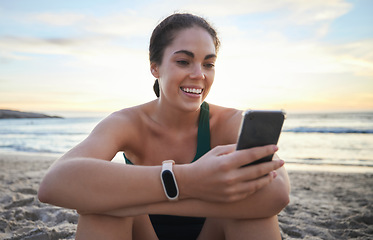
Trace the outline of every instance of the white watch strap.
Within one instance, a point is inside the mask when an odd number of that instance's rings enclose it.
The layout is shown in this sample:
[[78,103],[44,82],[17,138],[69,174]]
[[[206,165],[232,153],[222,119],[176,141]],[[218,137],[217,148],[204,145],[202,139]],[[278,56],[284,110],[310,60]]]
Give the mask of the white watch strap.
[[[178,200],[179,192],[178,187],[175,176],[173,170],[173,165],[176,163],[172,160],[166,160],[162,162],[161,180],[166,197],[171,201],[176,201]],[[169,196],[167,188],[162,175],[166,171],[170,173],[171,173],[172,178],[171,189],[173,189],[173,191],[171,190],[174,194],[175,192],[175,196]],[[168,186],[170,187],[170,182],[168,182]]]
[[173,164],[175,164],[174,160],[166,160],[162,162],[162,171],[166,170],[170,170],[169,171],[173,172],[173,168],[172,170]]

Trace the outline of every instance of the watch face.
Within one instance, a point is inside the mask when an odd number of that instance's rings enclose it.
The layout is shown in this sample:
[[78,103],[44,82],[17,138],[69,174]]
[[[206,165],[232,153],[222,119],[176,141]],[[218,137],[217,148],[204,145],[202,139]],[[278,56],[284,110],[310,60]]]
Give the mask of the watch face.
[[172,172],[168,170],[166,170],[162,172],[162,177],[163,181],[167,194],[170,198],[172,198],[176,197],[178,193],[177,189]]

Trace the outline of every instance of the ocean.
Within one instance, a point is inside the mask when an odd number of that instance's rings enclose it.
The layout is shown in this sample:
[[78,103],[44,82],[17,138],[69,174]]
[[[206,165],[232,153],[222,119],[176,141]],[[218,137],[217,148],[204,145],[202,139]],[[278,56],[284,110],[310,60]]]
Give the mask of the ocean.
[[[304,113],[300,114],[288,113],[284,125],[279,142],[279,156],[287,162],[295,163],[318,164],[350,165],[357,166],[368,166],[373,167],[373,112],[350,112],[348,113]],[[59,119],[0,119],[0,152],[7,153],[23,152],[32,153],[45,153],[61,155],[86,138],[94,127],[103,118],[97,117],[89,117],[75,118],[74,117]]]

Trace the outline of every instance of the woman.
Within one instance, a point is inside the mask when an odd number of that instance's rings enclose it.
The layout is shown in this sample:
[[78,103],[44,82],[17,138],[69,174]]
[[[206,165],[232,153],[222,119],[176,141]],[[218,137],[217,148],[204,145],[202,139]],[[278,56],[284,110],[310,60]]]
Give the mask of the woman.
[[[156,100],[141,105],[115,112],[98,124],[86,139],[59,159],[50,169],[40,185],[39,199],[44,202],[68,208],[76,209],[80,214],[76,239],[157,239],[157,234],[160,239],[261,239],[281,239],[276,216],[289,202],[289,181],[282,160],[277,159],[267,163],[241,168],[241,166],[277,151],[277,147],[272,145],[245,150],[234,151],[242,116],[241,111],[208,104],[204,100],[208,94],[214,80],[215,64],[219,43],[215,30],[202,18],[189,14],[173,14],[161,22],[153,32],[150,43],[150,69],[153,76],[157,79],[154,88],[158,97]],[[177,164],[163,163],[163,168],[170,167],[170,178],[161,178],[162,161],[173,159]],[[120,151],[124,152],[127,164],[113,163],[109,161]],[[176,189],[169,189],[174,185],[178,185],[178,193]]]

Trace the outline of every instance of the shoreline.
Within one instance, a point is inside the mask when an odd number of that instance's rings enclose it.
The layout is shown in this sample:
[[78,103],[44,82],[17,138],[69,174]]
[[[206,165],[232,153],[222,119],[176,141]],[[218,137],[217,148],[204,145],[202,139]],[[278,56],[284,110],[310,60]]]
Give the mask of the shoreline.
[[342,173],[373,173],[373,167],[366,166],[348,165],[343,165],[321,164],[314,164],[294,163],[285,163],[285,168],[289,171],[298,171],[319,172],[329,172],[333,173],[337,172]]
[[[285,159],[285,168],[289,171],[301,171],[324,172],[357,173],[373,173],[373,167],[369,166],[350,165],[338,164],[318,164],[300,163],[288,162],[287,163]],[[3,156],[7,158],[10,157],[16,159],[23,157],[27,157],[32,158],[33,161],[37,160],[52,161],[56,160],[64,154],[56,153],[34,152],[14,152],[16,151],[2,152],[0,150],[0,160]],[[124,162],[123,156],[120,151],[111,161],[119,163]]]
[[[373,232],[373,172],[371,167],[332,166],[319,166],[288,163],[284,165],[288,170],[292,189],[290,197],[290,203],[279,215],[279,222],[282,234],[284,239],[371,239]],[[61,154],[19,153],[0,153],[0,205],[0,239],[74,239],[78,218],[78,214],[73,210],[61,208],[38,202],[37,193],[40,181],[50,166]]]

